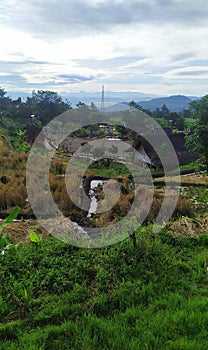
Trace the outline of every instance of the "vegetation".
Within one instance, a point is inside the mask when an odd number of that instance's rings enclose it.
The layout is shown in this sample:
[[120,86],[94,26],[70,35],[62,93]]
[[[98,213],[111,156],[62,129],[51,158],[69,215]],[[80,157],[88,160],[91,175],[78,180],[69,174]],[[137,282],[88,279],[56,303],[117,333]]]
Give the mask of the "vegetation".
[[27,97],[27,99],[24,103],[19,97],[17,100],[13,100],[9,97],[6,96],[4,89],[0,88],[0,110],[2,117],[5,117],[19,126],[23,126],[34,117],[38,117],[39,121],[44,125],[48,122],[53,118],[70,108],[70,104],[67,100],[65,103],[60,96],[56,92],[39,90],[37,92],[33,91],[32,93],[32,97]]
[[207,138],[208,132],[208,95],[207,95],[198,101],[194,101],[191,103],[191,107],[194,111],[193,115],[195,119],[195,121],[192,125],[192,133],[187,138],[187,142],[190,147],[196,151],[201,155],[201,159],[200,160],[201,162],[205,167],[208,173],[208,136]]
[[4,222],[1,226],[0,229],[0,254],[3,255],[5,254],[5,250],[9,249],[13,249],[16,247],[12,244],[9,244],[9,240],[10,238],[8,234],[6,233],[5,235],[3,232],[6,228],[17,216],[20,210],[20,207],[16,206],[12,212]]
[[[39,91],[25,102],[13,101],[5,95],[4,89],[0,89],[0,211],[2,219],[8,217],[0,225],[0,346],[2,350],[24,349],[37,350],[49,349],[104,350],[110,349],[139,350],[147,349],[162,350],[203,350],[207,348],[208,328],[207,306],[208,258],[207,252],[208,244],[208,191],[207,187],[208,179],[204,174],[198,174],[183,178],[183,185],[178,202],[169,223],[157,234],[152,231],[152,225],[160,209],[164,196],[163,179],[154,180],[154,195],[152,205],[144,223],[128,239],[106,248],[92,249],[83,249],[65,244],[59,241],[40,228],[35,220],[23,221],[22,218],[32,218],[33,213],[28,202],[25,180],[25,172],[28,153],[22,128],[23,124],[31,113],[36,115],[43,125],[57,113],[71,105],[64,102],[54,93]],[[111,225],[122,218],[129,210],[133,201],[136,200],[141,213],[146,211],[145,202],[150,196],[150,190],[145,184],[135,191],[131,175],[125,165],[113,162],[106,158],[91,164],[84,175],[97,175],[119,179],[121,194],[113,208],[105,212],[87,219],[89,225],[103,226]],[[83,219],[83,215],[69,197],[66,190],[64,174],[70,157],[63,151],[58,150],[51,162],[49,179],[52,195],[60,210],[67,216],[78,219]],[[206,99],[202,100],[203,105],[196,103],[194,115],[197,119],[194,125],[199,142],[200,123],[206,128]],[[74,113],[75,119],[87,113],[90,122],[101,117],[95,106],[88,107],[80,102],[77,107],[80,113]],[[88,128],[79,129],[78,135],[103,137],[103,130],[99,131],[99,125],[93,125]],[[132,138],[135,145],[140,143],[139,136],[119,126],[116,131],[112,130],[119,137]],[[170,124],[169,112],[163,107],[163,116],[157,117]],[[101,186],[95,193],[100,202],[106,200]],[[77,178],[75,174],[71,179],[72,192],[76,195]],[[107,188],[110,192],[112,203],[114,202],[113,182],[108,181]],[[83,142],[85,154],[93,152],[89,144]],[[108,150],[112,155],[117,154],[118,150],[116,146],[111,146]],[[103,156],[103,149],[96,148],[96,157]],[[77,157],[74,162],[75,167],[84,166]],[[175,124],[180,121],[175,114],[171,120],[175,117],[174,128],[180,128]],[[182,168],[198,168],[195,163]],[[207,156],[199,148],[204,160]],[[18,216],[19,222],[10,222]],[[169,190],[168,195],[172,201],[172,194]],[[206,143],[202,138],[200,147]],[[24,232],[21,237],[17,231]]]
[[152,237],[151,226],[136,231],[137,247],[133,247],[131,241],[127,240],[119,244],[103,249],[93,250],[81,249],[63,244],[54,238],[45,239],[37,245],[33,242],[14,251],[9,251],[4,255],[0,255],[1,270],[0,301],[0,337],[2,350],[13,349],[117,349],[121,348],[130,350],[157,349],[206,350],[207,342],[207,281],[208,277],[207,266],[207,251],[208,241],[207,236],[174,238],[171,233],[164,231]]

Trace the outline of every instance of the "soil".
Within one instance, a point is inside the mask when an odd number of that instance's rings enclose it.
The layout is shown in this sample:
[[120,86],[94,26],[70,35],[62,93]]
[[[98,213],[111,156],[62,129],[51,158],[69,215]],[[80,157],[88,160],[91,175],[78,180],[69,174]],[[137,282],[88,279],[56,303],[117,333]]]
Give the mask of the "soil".
[[8,233],[10,236],[10,242],[13,243],[20,243],[18,242],[26,243],[30,242],[30,240],[29,235],[31,231],[35,231],[39,236],[45,237],[49,235],[49,233],[35,220],[29,220],[27,221],[14,221],[6,227],[4,233]]

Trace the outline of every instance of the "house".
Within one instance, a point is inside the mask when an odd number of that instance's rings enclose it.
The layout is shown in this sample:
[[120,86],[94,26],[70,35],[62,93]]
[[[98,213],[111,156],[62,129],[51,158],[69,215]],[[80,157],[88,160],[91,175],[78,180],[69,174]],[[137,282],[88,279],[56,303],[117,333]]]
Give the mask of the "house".
[[152,164],[151,160],[145,151],[143,146],[142,143],[136,151],[135,152],[135,148],[131,146],[125,150],[124,151],[125,154],[127,154],[129,153],[131,158],[134,163],[138,160],[139,161],[141,161],[149,165],[153,165]]
[[[142,142],[143,147],[145,152],[150,159],[153,165],[160,168],[162,165],[161,161],[158,156],[157,151],[158,150],[162,151],[163,157],[170,166],[171,168],[171,157],[169,157],[168,144],[162,142],[163,136],[161,129],[153,130],[151,135],[148,135],[152,141],[152,143],[157,147],[153,148],[152,146],[145,138]],[[188,164],[195,161],[199,158],[199,154],[196,153],[187,149],[186,145],[185,134],[181,133],[174,134],[170,128],[166,128],[162,130],[164,130],[170,141],[175,150],[176,155],[177,155],[180,166]]]
[[26,142],[31,146],[32,146],[35,140],[41,131],[42,129],[38,125],[34,124],[27,124],[24,128],[24,130],[23,130],[25,133],[26,138]]
[[42,128],[35,124],[28,124],[24,127],[23,131],[25,131],[26,141],[31,147],[34,143],[38,135],[41,133],[40,137],[39,135],[38,146],[39,146],[44,148],[48,150],[54,149],[55,148],[45,135],[43,131],[41,134]]
[[[186,146],[185,135],[184,133],[180,133],[174,134],[170,128],[165,128],[163,129],[159,128],[151,131],[148,137],[153,142],[149,143],[144,137],[137,147],[132,147],[131,141],[118,142],[122,140],[114,139],[106,139],[108,138],[99,139],[96,137],[91,138],[87,137],[76,137],[68,136],[59,144],[58,148],[63,150],[71,156],[76,153],[82,156],[91,155],[92,157],[92,150],[96,147],[102,147],[105,151],[104,156],[115,159],[128,162],[127,158],[134,163],[137,159],[145,163],[160,168],[162,167],[162,163],[157,153],[157,150],[162,150],[164,160],[171,168],[175,164],[171,164],[172,160],[168,150],[168,144],[162,143],[164,130],[175,150],[180,165],[185,165],[195,161],[199,158],[198,154],[192,151],[188,150]],[[27,124],[24,128],[28,144],[32,146],[36,138],[41,131],[41,128],[35,124]],[[41,141],[47,149],[56,147],[51,144],[44,135]],[[111,151],[112,145],[117,148],[117,152],[113,155]],[[88,143],[89,143],[90,147],[83,148],[81,147]],[[154,144],[154,149],[152,145],[152,144]]]

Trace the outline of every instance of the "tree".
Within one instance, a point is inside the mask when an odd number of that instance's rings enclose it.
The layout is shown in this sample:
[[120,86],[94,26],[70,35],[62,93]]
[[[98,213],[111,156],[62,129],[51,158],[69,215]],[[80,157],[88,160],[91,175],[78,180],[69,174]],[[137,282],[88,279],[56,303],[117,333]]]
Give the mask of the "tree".
[[84,103],[80,101],[75,105],[78,107],[78,108],[82,106],[86,107],[88,106]]
[[12,106],[12,101],[10,97],[5,96],[6,94],[5,90],[2,88],[0,88],[0,109],[1,115],[3,111],[4,112],[4,116],[6,115],[8,111]]
[[26,133],[25,129],[24,131],[20,129],[16,132],[16,137],[13,141],[13,143],[15,147],[18,151],[29,152],[31,148],[25,141],[26,139]]
[[208,95],[205,95],[204,97],[199,100],[191,102],[190,106],[194,111],[192,116],[196,119],[195,120],[191,127],[191,134],[187,136],[187,143],[188,147],[199,153],[201,162],[205,165],[206,170],[208,173]]
[[146,109],[144,108],[134,101],[130,101],[132,102],[129,102],[129,106],[142,111],[150,115],[151,116],[152,116],[152,112],[148,109]]
[[96,106],[93,102],[91,102],[90,109],[93,111],[97,111],[98,110]]
[[166,117],[170,112],[167,106],[164,104],[161,108],[161,117]]
[[6,93],[4,89],[2,88],[0,88],[0,99],[4,98]]
[[134,108],[137,109],[142,110],[142,108],[139,104],[134,101],[130,101],[132,102],[129,102],[129,106]]
[[5,145],[10,149],[12,149],[12,146],[10,141],[10,137],[7,130],[4,129],[0,127],[0,140],[2,140]]
[[185,127],[185,122],[184,117],[180,114],[176,112],[170,112],[169,114],[165,116],[165,119],[169,122],[170,126],[175,128],[179,130],[179,131],[183,131]]
[[39,116],[40,120],[43,124],[43,125],[47,124],[50,120],[62,113],[71,108],[70,104],[67,102],[63,101],[61,96],[59,96],[56,92],[39,90],[37,92],[33,91],[32,93],[32,97],[28,97],[26,103],[27,106],[29,106],[29,110],[32,111],[32,114]]
[[183,109],[182,114],[184,117],[184,118],[188,118],[192,117],[192,113],[190,109],[186,108],[188,109]]
[[88,135],[87,134],[87,130],[84,128],[80,128],[76,130],[72,133],[70,134],[77,137],[81,137],[79,138],[83,137],[87,137]]
[[97,133],[99,138],[104,138],[106,134],[106,132],[101,128],[98,129],[98,133]]
[[180,131],[184,131],[185,127],[185,121],[183,116],[182,115],[178,115],[180,116],[174,121],[173,126]]
[[76,104],[77,108],[75,110],[76,115],[78,123],[81,125],[86,125],[91,122],[89,118],[91,111],[88,106],[84,103],[80,101]]
[[156,118],[161,118],[161,111],[159,107],[157,107],[156,110],[153,111],[153,116]]

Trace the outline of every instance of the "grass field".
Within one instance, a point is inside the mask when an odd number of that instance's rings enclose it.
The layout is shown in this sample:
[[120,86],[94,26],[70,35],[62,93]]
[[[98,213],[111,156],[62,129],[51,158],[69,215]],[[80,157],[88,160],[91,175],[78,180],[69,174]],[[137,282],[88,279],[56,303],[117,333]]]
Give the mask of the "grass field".
[[195,211],[192,217],[181,217],[170,221],[160,233],[153,235],[151,223],[136,230],[136,247],[131,238],[110,247],[99,249],[83,249],[62,243],[53,237],[43,235],[43,239],[36,243],[21,244],[15,249],[6,250],[4,255],[0,255],[0,346],[1,350],[26,349],[77,349],[116,349],[137,350],[150,349],[201,350],[207,349],[208,327],[208,314],[207,310],[208,296],[208,234],[208,205],[206,188],[189,187],[185,191],[186,198],[192,201]]
[[137,246],[134,248],[130,239],[109,248],[94,250],[81,249],[61,243],[54,238],[44,239],[39,245],[29,244],[0,256],[1,271],[0,328],[1,349],[116,349],[185,349],[207,349],[208,323],[207,303],[208,299],[207,283],[208,279],[208,236],[174,238],[172,234],[164,230],[159,234],[153,237],[150,226],[137,231]]
[[[207,177],[202,175],[184,177],[189,186],[181,189],[181,196],[172,220],[158,233],[153,235],[151,219],[135,231],[136,242],[130,237],[121,242],[106,248],[92,249],[83,249],[65,244],[50,236],[33,220],[9,224],[6,230],[10,235],[10,241],[18,245],[0,252],[0,350],[63,350],[119,350],[201,350],[208,349],[208,314],[207,310],[208,298],[208,200]],[[0,177],[0,205],[2,212],[9,211],[15,205],[27,205],[25,192],[22,200],[21,189],[25,188],[25,156],[20,157],[15,153],[8,155],[5,150]],[[57,161],[52,166],[51,185],[54,189],[55,199],[59,198],[59,192],[63,196],[61,175],[64,170],[63,163]],[[112,163],[106,171],[106,175],[124,176],[126,168]],[[154,213],[161,202],[164,190],[160,188],[155,191]],[[28,235],[31,230],[36,231],[41,238],[35,242],[31,242]],[[132,198],[129,193],[123,205],[125,211]],[[98,169],[91,167],[89,175]],[[71,205],[69,201],[67,208]]]

